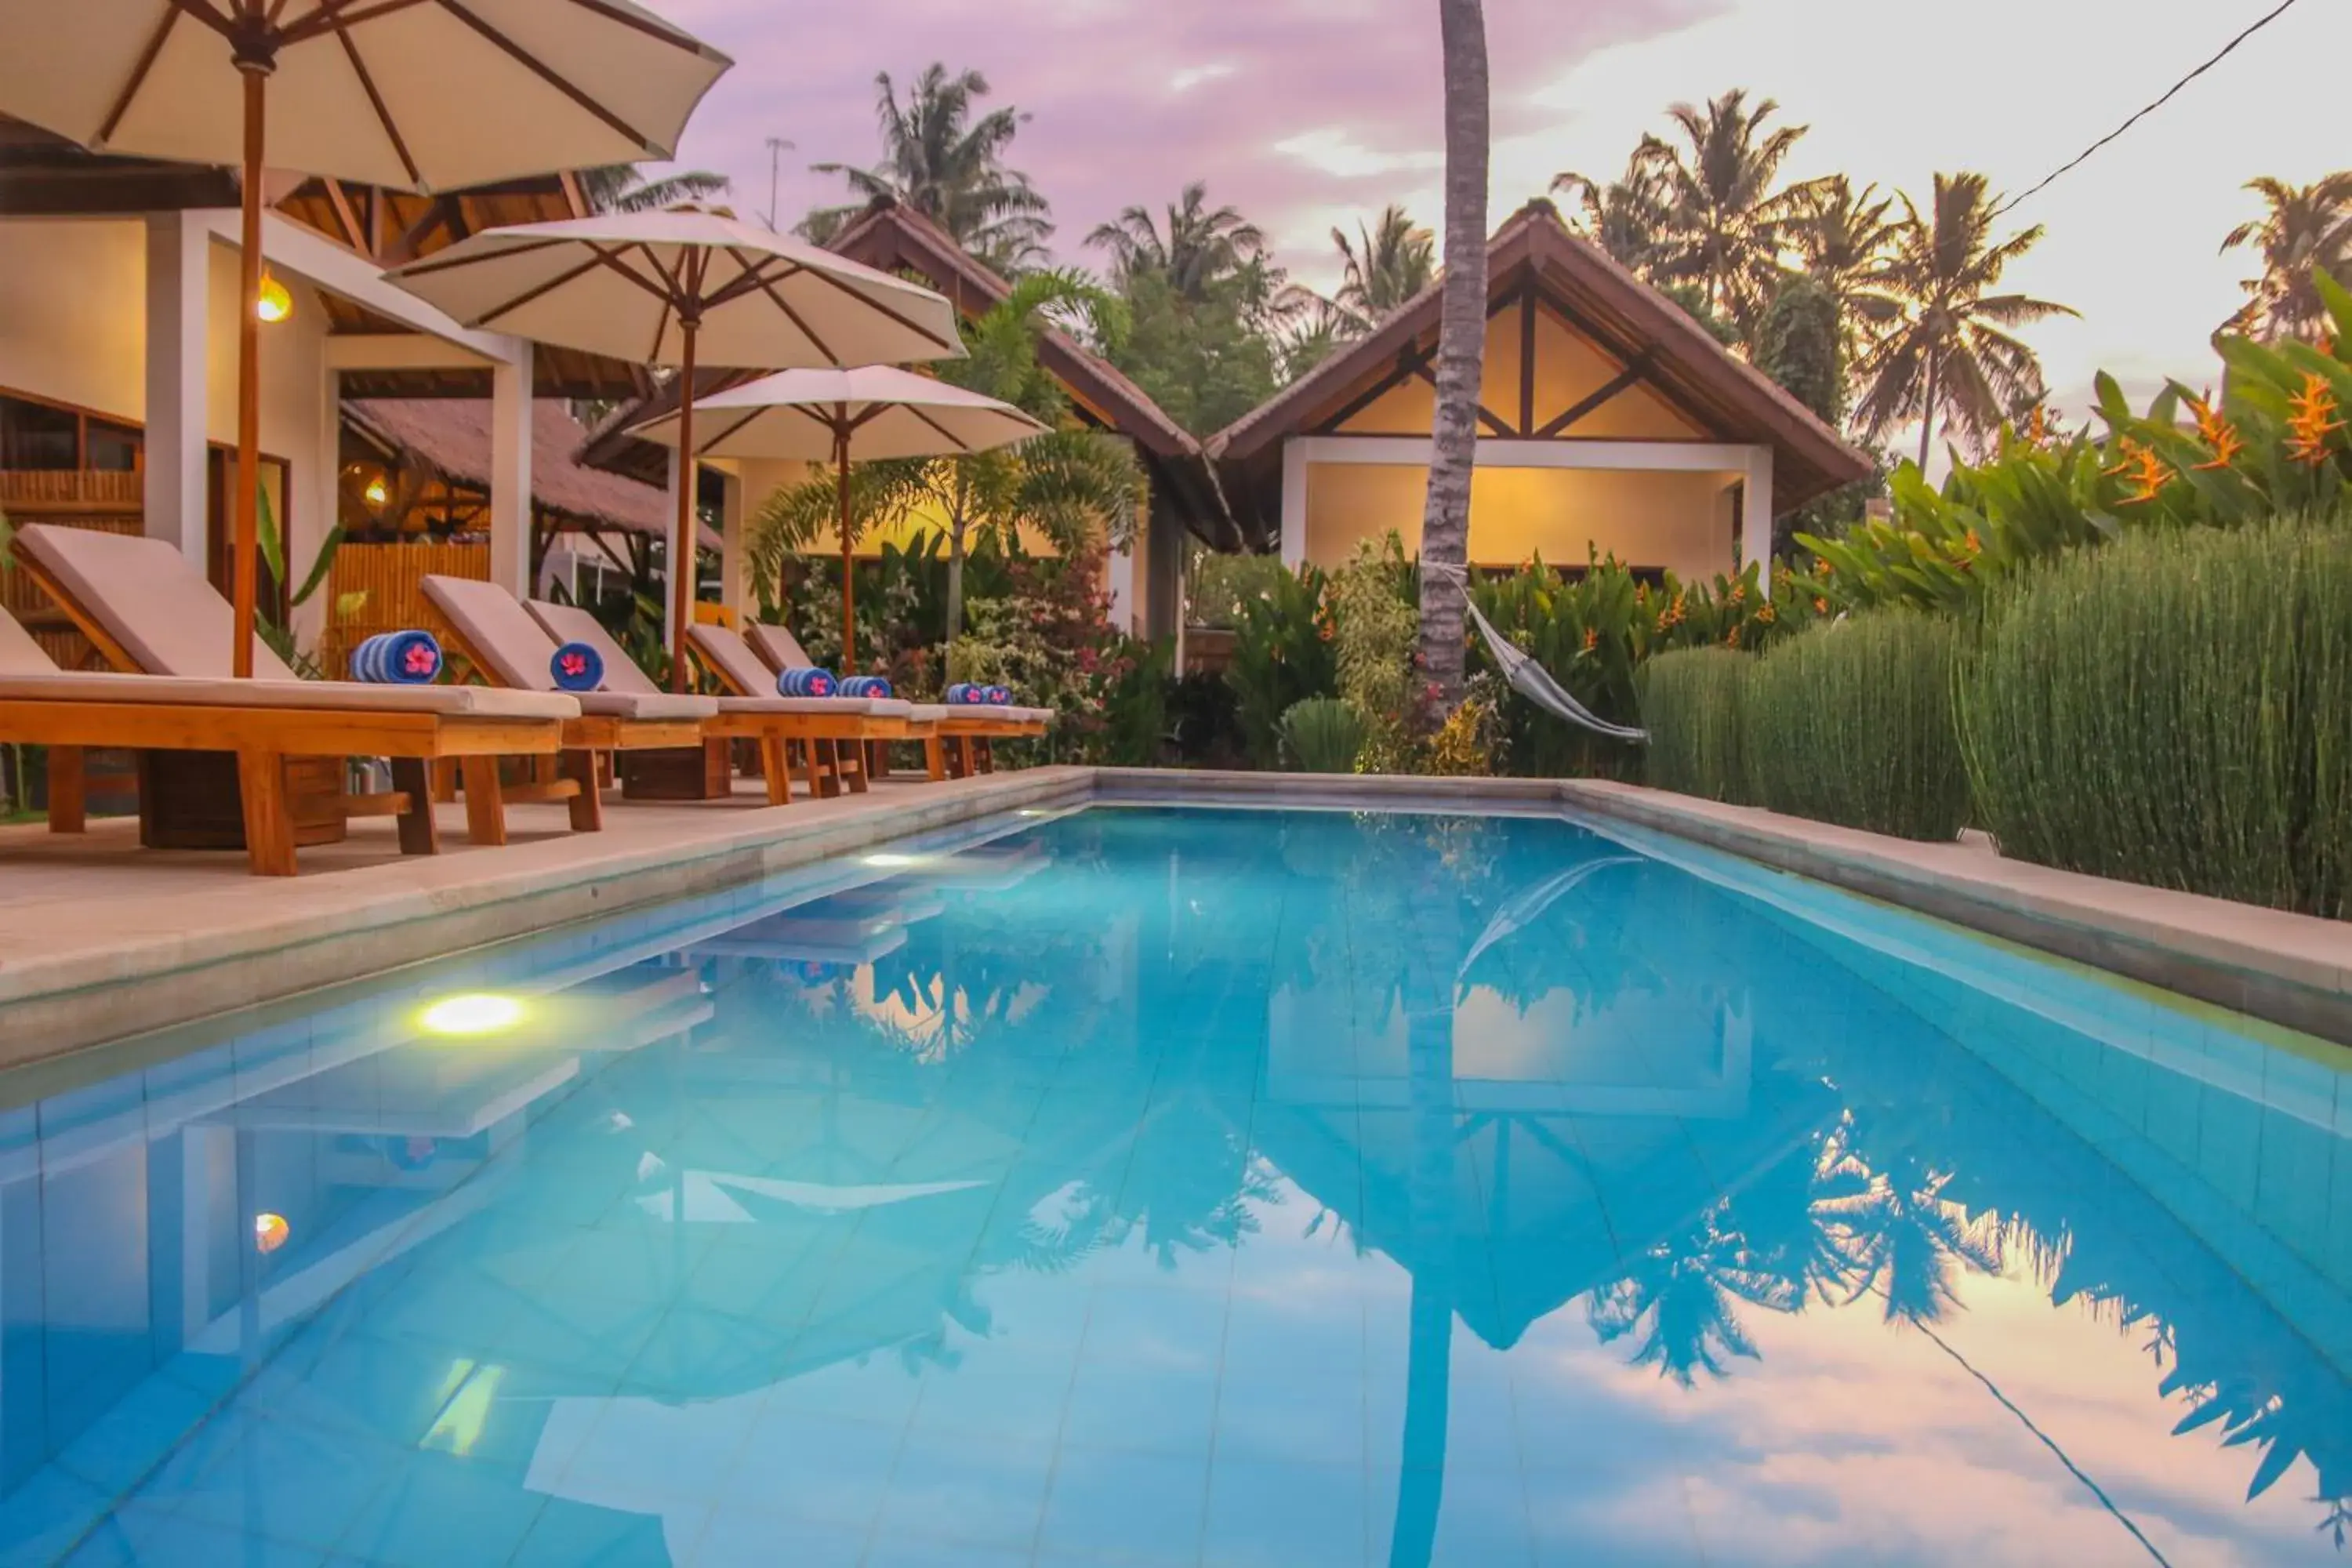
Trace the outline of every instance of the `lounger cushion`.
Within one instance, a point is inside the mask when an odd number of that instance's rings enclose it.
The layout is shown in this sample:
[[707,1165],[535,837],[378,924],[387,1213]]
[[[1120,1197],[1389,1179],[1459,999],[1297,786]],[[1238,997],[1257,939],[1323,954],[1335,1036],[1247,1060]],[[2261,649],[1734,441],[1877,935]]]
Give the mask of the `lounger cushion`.
[[758,655],[770,665],[771,685],[774,674],[789,668],[814,668],[817,664],[805,651],[787,628],[771,624],[751,623],[747,629],[748,640]]
[[551,666],[557,645],[515,597],[495,583],[428,574],[419,581],[426,598],[446,617],[468,650],[487,666],[481,672],[499,686],[545,692],[556,689]]
[[[16,531],[16,548],[49,575],[147,674],[227,679],[233,674],[234,613],[230,603],[217,593],[192,561],[164,540],[29,523]],[[253,657],[255,677],[291,681],[296,676],[256,635]]]
[[58,673],[58,668],[39,644],[14,618],[0,611],[0,676],[47,676]]
[[656,696],[661,689],[610,636],[592,613],[576,605],[563,605],[534,599],[527,602],[525,608],[556,644],[582,644],[594,650],[604,665],[604,690]]
[[721,713],[739,714],[811,715],[852,719],[864,719],[872,715],[872,700],[789,698],[778,697],[722,697],[717,700]]
[[699,721],[715,716],[719,710],[718,700],[700,696],[661,693],[599,691],[574,695],[584,715],[649,721]]
[[695,649],[724,684],[739,696],[757,696],[775,692],[778,670],[765,663],[740,634],[726,626],[698,624],[688,627],[688,637]]
[[579,705],[567,696],[451,686],[380,686],[359,683],[289,680],[179,678],[103,672],[58,672],[53,668],[47,674],[0,674],[0,700],[44,700],[281,709],[309,710],[426,713],[491,718],[562,720],[578,717]]

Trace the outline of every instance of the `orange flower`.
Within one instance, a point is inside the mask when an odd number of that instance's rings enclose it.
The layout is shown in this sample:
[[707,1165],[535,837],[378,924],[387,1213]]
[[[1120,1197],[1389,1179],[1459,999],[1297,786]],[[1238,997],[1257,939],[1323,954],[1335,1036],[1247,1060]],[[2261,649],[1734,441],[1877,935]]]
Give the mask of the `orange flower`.
[[2043,405],[2037,403],[2030,412],[2024,437],[2029,445],[2038,447],[2045,445],[2048,436],[2048,423],[2046,410]]
[[2326,459],[2332,437],[2347,428],[2333,391],[2326,378],[2316,373],[2305,374],[2303,387],[2291,403],[2289,455],[2300,462],[2315,465]]
[[1599,638],[1597,627],[1588,626],[1583,637],[1582,646],[1587,652],[1596,648]]
[[1759,606],[1756,617],[1759,624],[1769,625],[1777,621],[1777,612],[1774,606],[1769,602]]
[[1730,629],[1726,637],[1726,646],[1729,647],[1738,647],[1740,628],[1736,623]]
[[1817,596],[1812,601],[1816,614],[1828,614],[1829,605],[1826,597]]
[[2106,477],[2126,479],[2131,488],[2122,499],[2123,505],[2143,504],[2158,499],[2165,486],[2173,476],[2171,468],[2163,458],[2145,444],[2126,437],[2118,443],[2123,460],[2102,472]]
[[2208,398],[2190,395],[2187,400],[2194,416],[2200,437],[2215,454],[2211,460],[2195,466],[2195,471],[2216,471],[2229,468],[2244,451],[2246,443],[2231,421],[2212,406]]

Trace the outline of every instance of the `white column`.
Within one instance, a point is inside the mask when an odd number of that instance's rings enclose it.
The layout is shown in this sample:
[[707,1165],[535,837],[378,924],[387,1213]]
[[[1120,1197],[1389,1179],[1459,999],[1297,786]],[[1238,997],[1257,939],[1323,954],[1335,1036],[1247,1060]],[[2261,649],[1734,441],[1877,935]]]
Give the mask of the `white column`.
[[[301,494],[291,501],[292,525],[288,546],[294,588],[299,588],[317,561],[328,535],[338,522],[341,500],[340,372],[325,363],[323,353],[315,362],[305,358],[305,372],[314,375],[319,402],[314,448],[308,460],[296,457],[291,477]],[[330,584],[322,584],[309,601],[293,608],[293,627],[299,647],[320,650],[332,610],[332,594]],[[321,313],[324,302],[317,293],[305,291],[297,310]]]
[[1769,446],[1749,447],[1745,467],[1740,542],[1740,563],[1743,568],[1751,562],[1766,562],[1765,574],[1769,580],[1769,563],[1771,552],[1773,520],[1773,484],[1774,453]]
[[1135,598],[1136,561],[1131,544],[1115,549],[1108,558],[1107,571],[1110,605],[1110,621],[1115,629],[1131,634],[1135,631]]
[[528,342],[518,343],[514,358],[494,366],[491,418],[492,451],[490,581],[520,597],[533,591],[530,570],[532,521],[532,443],[534,374],[532,346]]
[[144,532],[172,542],[202,568],[206,563],[208,539],[207,459],[210,233],[180,212],[150,215],[146,220]]
[[756,607],[756,595],[751,590],[745,531],[748,524],[744,480],[739,473],[724,476],[724,497],[722,504],[722,548],[721,604],[747,618]]
[[1307,548],[1307,449],[1300,440],[1292,437],[1284,443],[1281,531],[1281,556],[1286,564],[1295,567],[1306,562]]

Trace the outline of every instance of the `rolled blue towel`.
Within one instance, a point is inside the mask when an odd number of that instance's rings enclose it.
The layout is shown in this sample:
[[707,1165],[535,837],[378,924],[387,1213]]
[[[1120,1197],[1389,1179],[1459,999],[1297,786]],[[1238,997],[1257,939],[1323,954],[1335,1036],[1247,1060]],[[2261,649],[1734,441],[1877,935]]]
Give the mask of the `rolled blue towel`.
[[397,684],[428,684],[436,679],[444,667],[444,656],[436,638],[427,631],[412,629],[371,636],[353,650],[351,659],[351,679],[361,682]]
[[836,689],[838,695],[846,698],[877,699],[889,699],[894,695],[890,681],[882,677],[867,675],[856,675],[844,678],[838,682]]
[[835,694],[836,679],[830,671],[814,668],[795,668],[783,670],[778,677],[777,687],[780,695],[788,698],[826,698]]
[[604,670],[601,655],[591,646],[577,642],[562,644],[551,659],[551,672],[558,689],[572,692],[593,692],[602,687]]
[[944,694],[944,700],[950,705],[982,705],[988,701],[987,686],[971,683],[956,683],[949,686]]
[[992,685],[987,688],[987,700],[989,704],[998,706],[1009,706],[1012,701],[1012,694],[1009,688],[1002,685]]

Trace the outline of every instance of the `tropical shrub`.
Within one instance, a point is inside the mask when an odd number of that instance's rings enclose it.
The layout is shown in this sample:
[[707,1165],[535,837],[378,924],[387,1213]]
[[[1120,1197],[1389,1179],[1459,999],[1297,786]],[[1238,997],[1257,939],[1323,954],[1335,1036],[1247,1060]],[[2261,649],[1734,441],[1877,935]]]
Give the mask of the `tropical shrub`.
[[2099,546],[2152,524],[2231,527],[2337,506],[2352,489],[2352,296],[2323,273],[2315,282],[2334,320],[2334,336],[2325,347],[2290,341],[2273,345],[2225,335],[2217,343],[2230,374],[2219,401],[2174,382],[2158,394],[2144,415],[2134,413],[2112,376],[2096,383],[2105,438],[2083,435],[2061,444],[2044,440],[2037,420],[2023,432],[2004,431],[1994,460],[1979,466],[1958,465],[1940,489],[1907,463],[1891,480],[1892,518],[1863,524],[1836,541],[1801,532],[1797,539],[1825,563],[1830,596],[1847,606],[1903,603],[1948,609],[1972,608],[1991,581],[2075,546]]
[[1338,681],[1336,656],[1332,645],[1336,628],[1327,602],[1328,577],[1320,569],[1305,564],[1272,577],[1259,596],[1239,602],[1234,652],[1225,676],[1236,695],[1235,718],[1250,758],[1257,767],[1275,768],[1281,761],[1281,728],[1285,713],[1300,700],[1336,695]]
[[1017,560],[1008,563],[1008,595],[970,601],[968,627],[956,642],[948,679],[1004,684],[1024,703],[1055,709],[1057,721],[1042,741],[1010,743],[1014,759],[1034,753],[1056,762],[1156,763],[1165,727],[1165,682],[1171,649],[1140,641],[1111,627],[1099,550],[1062,560]]
[[1739,714],[1739,764],[1751,802],[1778,812],[1908,838],[1949,842],[1969,820],[1969,791],[1953,711],[1953,668],[1961,631],[1952,617],[1889,608],[1817,626],[1759,656],[1747,676]]
[[1349,701],[1334,698],[1313,698],[1297,702],[1284,714],[1281,725],[1282,751],[1291,768],[1307,773],[1334,773],[1353,772],[1370,740],[1371,731],[1360,710]]
[[1670,651],[1646,662],[1636,679],[1641,721],[1651,736],[1645,752],[1647,782],[1657,788],[1722,801],[1745,804],[1749,798],[1741,763],[1742,706],[1752,661],[1748,656],[1722,647]]
[[1279,579],[1291,575],[1291,569],[1276,556],[1205,552],[1192,563],[1187,586],[1187,618],[1190,625],[1229,630],[1237,627],[1244,603],[1271,597],[1280,590]]
[[2240,530],[2149,531],[2019,574],[1989,596],[1978,650],[1962,667],[1958,702],[1959,730],[1979,816],[2006,855],[2070,869],[2342,919],[2352,915],[2352,499],[2318,520],[2269,521]]
[[1419,634],[1417,584],[1404,560],[1401,541],[1392,531],[1381,541],[1360,540],[1349,561],[1332,579],[1330,597],[1334,618],[1339,694],[1361,716],[1370,734],[1357,763],[1367,773],[1412,772],[1415,752],[1411,725],[1415,650]]

